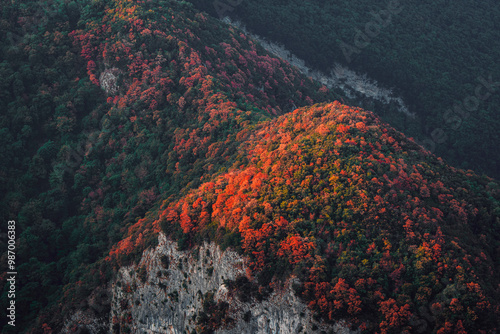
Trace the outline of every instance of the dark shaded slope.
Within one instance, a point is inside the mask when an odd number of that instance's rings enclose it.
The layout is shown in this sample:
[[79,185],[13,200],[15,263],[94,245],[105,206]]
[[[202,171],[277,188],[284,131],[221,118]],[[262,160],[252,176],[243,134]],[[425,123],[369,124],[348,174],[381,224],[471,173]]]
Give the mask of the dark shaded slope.
[[[271,40],[282,43],[312,67],[329,71],[335,63],[340,63],[371,77],[388,87],[393,87],[403,96],[411,111],[418,115],[417,119],[404,119],[404,115],[389,113],[382,107],[375,110],[391,124],[408,135],[419,139],[426,147],[456,166],[473,169],[497,178],[500,177],[500,154],[497,148],[500,142],[500,64],[497,60],[500,56],[500,4],[493,0],[478,2],[465,0],[453,1],[393,1],[375,2],[367,0],[345,1],[283,1],[279,0],[213,1],[190,0],[198,7],[218,17],[226,15],[242,20],[249,30]],[[374,108],[361,102],[361,106],[370,109]]]
[[[18,333],[33,325],[40,331],[43,321],[58,329],[63,319],[60,312],[79,304],[97,285],[107,280],[112,274],[107,267],[96,264],[123,235],[129,226],[142,216],[159,200],[201,184],[201,178],[223,171],[233,163],[240,138],[235,135],[260,121],[288,111],[295,107],[333,99],[335,95],[317,85],[280,60],[273,58],[246,37],[197,12],[189,4],[176,2],[94,1],[81,3],[2,2],[1,38],[2,104],[1,130],[2,150],[2,221],[15,219],[17,223],[17,283]],[[3,290],[2,305],[8,302],[7,290]],[[62,308],[59,303],[63,296],[65,301]],[[2,266],[8,262],[2,257]]]
[[[405,329],[492,330],[497,327],[498,301],[498,186],[490,179],[451,168],[381,122],[372,114],[335,103],[315,106],[273,119],[297,107],[334,99],[336,95],[316,85],[283,62],[270,56],[239,32],[226,27],[181,2],[95,1],[87,4],[54,2],[48,6],[37,2],[2,2],[2,125],[2,219],[17,221],[17,298],[19,331],[59,330],[67,313],[77,309],[90,309],[105,318],[108,305],[88,305],[85,298],[113,276],[113,266],[129,263],[154,241],[160,226],[186,248],[204,240],[214,240],[247,253],[264,296],[274,278],[284,278],[293,273],[302,280],[296,291],[327,321],[345,318],[366,328],[400,332]],[[4,287],[2,305],[9,300]]]

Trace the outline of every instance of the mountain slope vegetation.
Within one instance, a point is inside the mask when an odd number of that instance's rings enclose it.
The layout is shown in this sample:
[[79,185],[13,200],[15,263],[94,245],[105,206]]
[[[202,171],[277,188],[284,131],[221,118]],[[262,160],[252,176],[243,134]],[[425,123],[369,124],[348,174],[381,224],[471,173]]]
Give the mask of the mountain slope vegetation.
[[450,167],[398,132],[384,125],[374,114],[335,102],[303,108],[259,125],[239,147],[240,158],[230,170],[193,190],[180,200],[164,202],[154,220],[146,219],[138,223],[130,237],[118,244],[111,254],[114,258],[129,253],[146,226],[158,227],[178,241],[181,248],[193,247],[204,240],[217,241],[225,247],[233,246],[248,257],[251,270],[247,274],[260,284],[259,293],[265,295],[291,274],[301,279],[295,290],[319,316],[328,321],[347,319],[356,327],[372,332],[386,333],[419,332],[490,332],[498,328],[498,260],[500,224],[499,187],[492,179]]
[[[222,171],[232,164],[239,139],[236,134],[258,122],[311,103],[336,99],[336,95],[316,84],[282,61],[271,57],[260,47],[240,33],[198,13],[187,3],[118,1],[54,2],[50,4],[34,1],[25,3],[7,2],[2,5],[2,116],[1,120],[2,142],[2,221],[16,220],[18,272],[17,293],[18,320],[19,326],[29,326],[34,318],[54,324],[63,321],[57,309],[60,298],[80,300],[100,282],[109,279],[110,272],[93,264],[108,253],[110,247],[123,238],[124,233],[159,200],[199,184],[201,178]],[[3,290],[2,301],[7,302],[7,290]]]
[[[166,1],[97,0],[93,1],[13,2],[3,0],[0,26],[1,144],[1,220],[16,220],[16,286],[17,328],[4,326],[2,331],[42,333],[61,330],[67,314],[87,306],[86,297],[112,280],[116,268],[136,260],[143,250],[156,243],[156,234],[162,229],[184,249],[194,247],[204,240],[216,241],[248,256],[252,270],[248,275],[262,297],[292,274],[300,279],[296,291],[325,322],[347,318],[354,326],[384,332],[433,328],[441,333],[461,330],[495,332],[498,309],[499,190],[494,180],[452,168],[380,121],[374,114],[329,100],[348,100],[309,79],[282,60],[274,58],[244,34],[198,11],[188,2]],[[9,301],[6,283],[1,298],[3,306]],[[106,317],[106,306],[98,309]]]
[[497,60],[500,56],[500,4],[492,0],[479,3],[467,0],[451,1],[391,1],[375,2],[367,0],[345,1],[284,1],[278,0],[212,1],[189,0],[199,8],[221,18],[226,15],[242,21],[249,30],[267,39],[281,43],[312,67],[328,72],[338,63],[369,76],[387,87],[393,87],[395,92],[402,95],[411,112],[419,116],[414,119],[362,101],[358,105],[375,111],[389,123],[408,135],[416,138],[427,148],[457,167],[472,169],[496,178],[500,177],[500,153],[496,148],[500,141],[500,94],[500,65]]

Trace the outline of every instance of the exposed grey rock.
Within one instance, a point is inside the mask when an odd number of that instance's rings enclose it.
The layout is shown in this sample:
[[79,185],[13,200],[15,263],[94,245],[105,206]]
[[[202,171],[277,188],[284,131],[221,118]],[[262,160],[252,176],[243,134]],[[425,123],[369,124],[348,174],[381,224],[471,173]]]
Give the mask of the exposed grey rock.
[[101,73],[99,77],[99,81],[101,88],[105,91],[107,95],[113,95],[118,93],[119,88],[117,84],[118,78],[119,73],[120,75],[120,71],[116,68],[108,68]]
[[241,30],[248,36],[257,41],[269,52],[296,67],[300,72],[309,77],[324,85],[330,89],[335,88],[341,89],[346,96],[352,99],[371,99],[379,101],[389,106],[394,105],[396,109],[410,117],[415,118],[415,113],[410,112],[406,103],[401,96],[396,96],[391,88],[382,87],[377,81],[369,77],[365,74],[360,74],[336,62],[334,62],[329,73],[311,69],[306,65],[305,61],[293,54],[282,45],[276,43],[268,40],[260,36],[249,32],[241,21],[234,21],[229,17],[225,16],[222,21]]
[[226,279],[232,280],[246,273],[245,259],[232,250],[223,251],[214,243],[206,243],[196,249],[188,251],[179,251],[173,242],[160,233],[158,246],[154,249],[145,251],[139,265],[121,268],[112,287],[112,298],[110,318],[110,331],[120,323],[123,332],[125,326],[133,333],[173,333],[177,334],[197,332],[197,318],[203,309],[203,298],[208,293],[212,293],[214,301],[226,302],[230,305],[228,315],[234,320],[229,327],[217,329],[217,333],[267,333],[284,334],[309,333],[324,330],[328,333],[340,333],[347,334],[352,332],[344,324],[338,323],[332,326],[316,322],[307,306],[294,294],[292,287],[293,279],[288,280],[281,290],[276,289],[266,300],[244,303],[238,299],[232,297],[224,283]]

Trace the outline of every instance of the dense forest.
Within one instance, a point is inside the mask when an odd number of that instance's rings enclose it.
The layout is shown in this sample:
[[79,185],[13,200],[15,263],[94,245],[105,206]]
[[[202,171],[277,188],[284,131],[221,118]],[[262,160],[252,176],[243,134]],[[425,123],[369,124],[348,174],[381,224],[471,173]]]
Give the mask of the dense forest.
[[368,75],[382,84],[393,88],[404,97],[412,112],[418,115],[417,119],[408,118],[404,115],[387,114],[384,108],[377,109],[372,105],[364,103],[358,105],[375,111],[393,126],[416,139],[427,148],[453,165],[466,169],[470,168],[496,178],[500,178],[500,152],[497,148],[500,138],[500,37],[500,2],[492,0],[477,2],[467,0],[449,1],[394,1],[375,2],[368,0],[342,1],[288,1],[274,0],[214,1],[188,0],[199,8],[221,18],[228,16],[242,21],[250,31],[282,44],[314,68],[329,72],[338,63]]
[[[36,317],[41,321],[61,322],[59,302],[63,296],[78,301],[111,273],[94,263],[104,256],[112,245],[122,239],[124,232],[160,200],[199,184],[201,178],[224,170],[232,164],[240,138],[235,135],[242,129],[250,130],[254,124],[297,107],[338,97],[306,78],[281,60],[271,57],[261,48],[239,32],[224,27],[217,21],[194,11],[189,4],[175,1],[145,3],[132,1],[55,2],[51,4],[33,1],[21,3],[6,3],[2,6],[1,123],[2,222],[16,218],[18,272],[17,291],[18,323],[28,327]],[[3,306],[7,300],[7,289],[2,296]]]
[[[155,220],[146,219],[138,223],[131,236],[118,244],[110,255],[118,258],[129,253],[146,226],[161,230],[179,240],[179,247],[192,247],[204,240],[217,240],[224,247],[232,246],[249,257],[250,275],[264,288],[251,290],[249,294],[266,295],[291,273],[301,280],[295,291],[326,321],[348,319],[353,327],[372,333],[434,332],[441,333],[485,333],[498,327],[499,304],[498,267],[500,220],[500,188],[492,179],[450,167],[398,132],[385,126],[374,114],[336,103],[303,108],[258,126],[240,146],[241,157],[229,171],[202,185],[177,201],[163,203]],[[235,284],[235,295],[241,294]]]
[[[206,239],[247,255],[252,270],[248,274],[261,298],[292,274],[301,280],[295,291],[324,322],[347,318],[355,328],[388,333],[430,327],[437,332],[494,332],[498,327],[498,272],[500,229],[500,189],[493,179],[453,168],[384,123],[375,114],[332,101],[349,99],[309,79],[284,61],[269,55],[262,47],[241,32],[201,12],[188,2],[119,0],[20,2],[2,0],[0,23],[0,135],[1,221],[16,220],[16,286],[17,328],[6,325],[2,316],[2,333],[49,333],[62,328],[66,316],[77,308],[88,307],[84,302],[91,292],[109,283],[118,267],[135,261],[145,248],[154,245],[161,230],[177,241],[180,249],[193,248]],[[2,251],[2,308],[9,302],[6,269],[7,255]],[[0,248],[7,250],[7,238],[1,237]],[[2,237],[7,230],[6,223],[1,224]]]

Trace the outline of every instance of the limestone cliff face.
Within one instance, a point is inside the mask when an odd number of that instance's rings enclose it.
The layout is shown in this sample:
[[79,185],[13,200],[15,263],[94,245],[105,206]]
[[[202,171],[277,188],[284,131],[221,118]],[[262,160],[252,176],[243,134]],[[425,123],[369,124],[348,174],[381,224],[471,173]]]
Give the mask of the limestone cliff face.
[[246,303],[230,294],[223,280],[233,280],[239,276],[245,275],[246,268],[244,258],[230,250],[223,251],[214,243],[207,243],[196,249],[188,251],[178,251],[175,243],[160,234],[158,246],[154,249],[145,251],[139,265],[121,268],[112,287],[112,296],[110,320],[110,332],[116,332],[119,328],[121,333],[173,333],[178,334],[199,332],[203,325],[202,316],[208,305],[223,305],[225,309],[225,319],[214,319],[222,322],[223,326],[215,331],[219,333],[308,333],[324,331],[328,333],[351,333],[343,324],[327,326],[314,320],[310,311],[294,294],[290,280],[281,291],[275,291],[267,298],[261,301],[250,298]]

